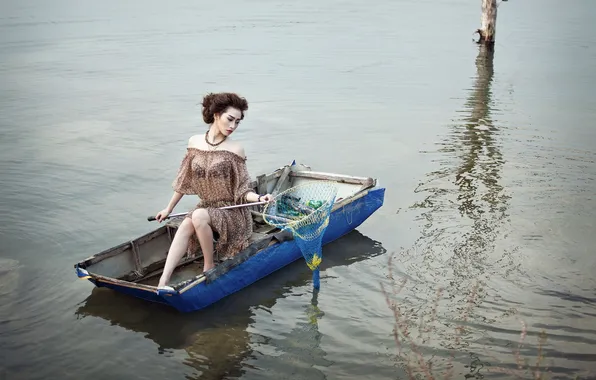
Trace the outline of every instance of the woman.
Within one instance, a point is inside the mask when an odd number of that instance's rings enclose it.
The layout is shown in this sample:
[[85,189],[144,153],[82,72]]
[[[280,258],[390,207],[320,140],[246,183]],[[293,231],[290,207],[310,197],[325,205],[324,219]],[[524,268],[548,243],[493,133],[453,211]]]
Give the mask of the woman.
[[[245,203],[268,201],[272,199],[271,194],[259,195],[250,189],[250,178],[247,170],[245,153],[241,144],[228,138],[235,131],[248,108],[247,100],[233,93],[218,93],[205,96],[202,103],[203,120],[210,125],[207,133],[193,136],[189,140],[187,150],[173,184],[174,193],[167,207],[156,215],[156,220],[163,221],[172,211],[183,195],[189,194],[198,195],[200,200],[196,207],[188,213],[180,225],[174,237],[168,253],[163,273],[158,284],[160,288],[166,287],[171,275],[179,261],[186,252],[192,256],[200,244],[204,259],[204,272],[214,267],[214,249],[221,258],[231,257],[247,247],[252,231],[252,217],[248,208],[244,207],[222,210],[219,207]],[[218,238],[214,246],[213,231],[217,232]]]

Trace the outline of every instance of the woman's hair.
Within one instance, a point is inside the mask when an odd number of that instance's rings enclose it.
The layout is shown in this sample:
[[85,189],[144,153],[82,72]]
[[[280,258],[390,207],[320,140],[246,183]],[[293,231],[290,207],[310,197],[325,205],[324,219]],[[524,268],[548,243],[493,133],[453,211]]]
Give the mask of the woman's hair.
[[208,93],[203,99],[202,104],[203,108],[202,112],[204,123],[210,124],[214,122],[214,115],[224,113],[230,106],[241,111],[241,119],[244,119],[244,113],[248,108],[248,103],[246,99],[234,93]]

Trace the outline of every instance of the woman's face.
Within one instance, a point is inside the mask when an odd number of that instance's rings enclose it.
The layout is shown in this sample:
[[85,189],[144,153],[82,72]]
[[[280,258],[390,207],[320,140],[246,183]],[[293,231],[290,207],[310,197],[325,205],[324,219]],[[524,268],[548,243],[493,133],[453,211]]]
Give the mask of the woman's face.
[[235,108],[230,107],[218,117],[217,116],[215,121],[219,130],[224,136],[228,136],[232,134],[236,129],[239,125],[242,115],[241,111]]

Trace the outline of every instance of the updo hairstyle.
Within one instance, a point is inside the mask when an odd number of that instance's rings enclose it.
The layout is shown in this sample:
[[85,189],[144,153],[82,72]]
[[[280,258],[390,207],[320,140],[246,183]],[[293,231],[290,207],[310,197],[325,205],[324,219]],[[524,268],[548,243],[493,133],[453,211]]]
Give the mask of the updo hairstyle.
[[211,125],[214,121],[214,115],[224,113],[230,106],[241,111],[241,119],[244,119],[244,113],[248,108],[248,103],[246,99],[234,93],[229,93],[226,92],[222,93],[209,93],[203,98],[202,105],[203,106],[202,113],[204,122]]

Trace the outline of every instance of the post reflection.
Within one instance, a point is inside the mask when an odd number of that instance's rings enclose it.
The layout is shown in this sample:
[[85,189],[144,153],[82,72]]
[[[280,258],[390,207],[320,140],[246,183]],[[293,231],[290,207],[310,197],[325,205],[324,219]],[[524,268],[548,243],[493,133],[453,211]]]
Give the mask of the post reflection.
[[[473,90],[466,104],[466,108],[470,111],[470,116],[462,120],[462,130],[457,132],[459,139],[458,143],[462,161],[456,171],[455,182],[459,189],[458,208],[462,214],[476,221],[482,218],[483,214],[488,213],[494,214],[505,210],[506,197],[502,196],[503,188],[500,183],[503,160],[496,137],[498,131],[492,120],[492,94],[491,87],[494,71],[493,65],[494,57],[494,46],[479,45],[479,51],[476,61],[477,74]],[[484,185],[484,189],[479,188]]]
[[[494,72],[494,47],[480,45],[475,63],[476,72],[470,92],[462,111],[463,116],[452,124],[438,151],[440,157],[438,170],[429,173],[427,180],[416,189],[417,193],[425,194],[424,200],[411,207],[421,211],[420,217],[423,222],[422,234],[411,253],[405,251],[399,259],[406,264],[405,272],[419,282],[414,285],[416,294],[427,304],[422,313],[431,310],[434,305],[437,288],[444,289],[442,297],[450,300],[440,311],[445,317],[459,319],[465,314],[466,304],[472,300],[476,309],[481,308],[486,295],[488,281],[493,274],[504,275],[515,266],[511,249],[501,237],[507,225],[507,215],[510,197],[501,182],[504,161],[501,149],[501,129],[494,120],[499,111],[493,96],[492,87]],[[491,320],[486,313],[481,319],[485,323]],[[452,337],[453,332],[445,332],[445,339]]]

